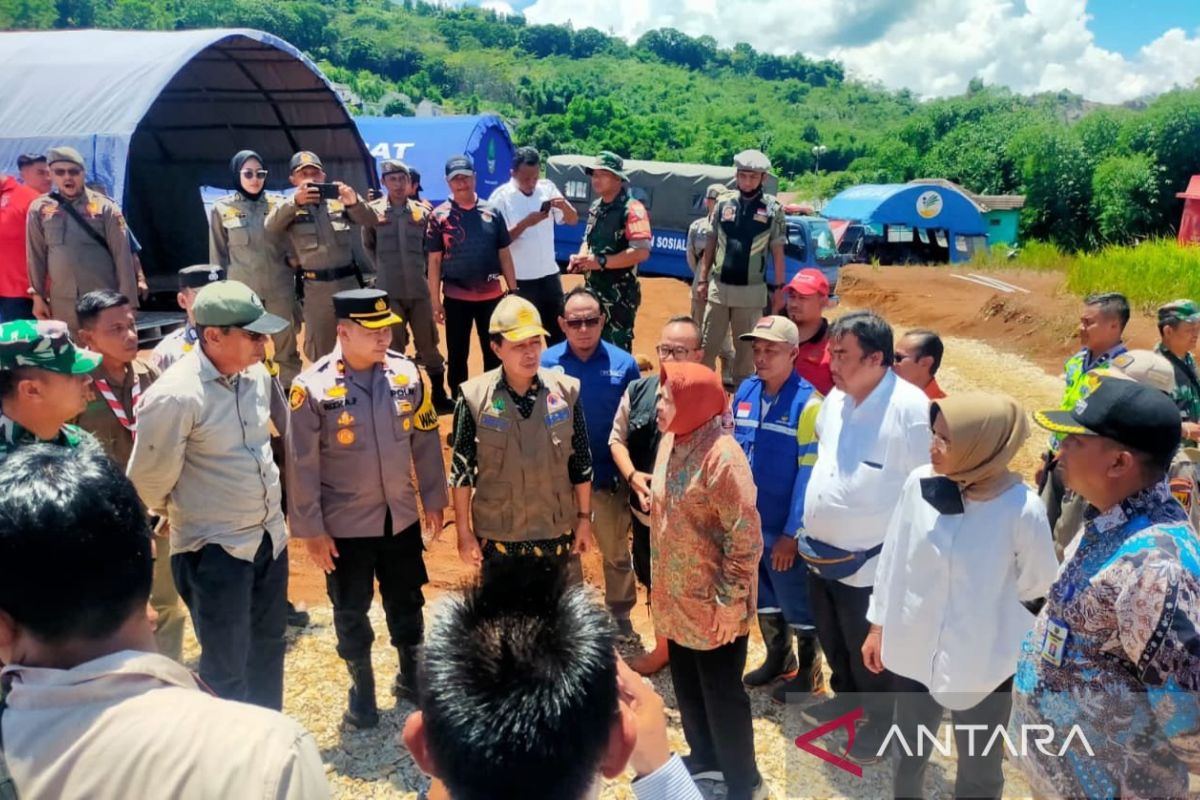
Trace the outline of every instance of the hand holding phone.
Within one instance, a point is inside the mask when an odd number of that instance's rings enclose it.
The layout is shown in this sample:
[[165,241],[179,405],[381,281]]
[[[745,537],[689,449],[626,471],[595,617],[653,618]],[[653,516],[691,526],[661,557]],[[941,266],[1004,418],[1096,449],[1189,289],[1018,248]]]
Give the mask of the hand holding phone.
[[318,190],[318,195],[321,200],[334,200],[339,199],[340,193],[338,184],[334,183],[312,183],[311,186]]
[[552,200],[544,200],[540,207],[540,213],[545,214],[549,212],[553,204]]

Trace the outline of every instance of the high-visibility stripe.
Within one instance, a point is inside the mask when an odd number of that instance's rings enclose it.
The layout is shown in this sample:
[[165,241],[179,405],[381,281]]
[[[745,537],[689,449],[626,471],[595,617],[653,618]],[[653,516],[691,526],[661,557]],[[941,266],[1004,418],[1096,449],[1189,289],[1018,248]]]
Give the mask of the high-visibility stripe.
[[777,423],[771,423],[765,422],[761,424],[761,429],[785,435],[789,437],[795,437],[797,434],[797,428],[784,426]]

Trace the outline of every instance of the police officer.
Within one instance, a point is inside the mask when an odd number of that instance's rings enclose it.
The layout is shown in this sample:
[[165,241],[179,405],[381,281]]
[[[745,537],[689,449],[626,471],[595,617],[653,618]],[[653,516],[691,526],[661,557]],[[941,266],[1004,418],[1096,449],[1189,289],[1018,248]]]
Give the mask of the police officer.
[[429,378],[432,401],[439,414],[451,412],[453,405],[445,392],[444,361],[438,347],[438,338],[425,268],[424,242],[429,212],[425,205],[409,197],[410,174],[408,166],[398,160],[385,160],[382,164],[382,181],[387,194],[367,204],[378,218],[378,225],[362,228],[363,247],[374,262],[377,286],[389,294],[393,310],[402,321],[391,326],[393,349],[401,353],[406,351],[410,327],[417,352],[417,362],[424,366]]
[[632,197],[627,187],[623,158],[609,151],[601,151],[593,165],[585,169],[597,198],[590,207],[581,251],[570,256],[569,271],[585,274],[586,283],[601,299],[606,321],[602,336],[606,340],[631,353],[636,315],[641,299],[641,291],[635,266],[650,257],[652,238],[649,216],[643,204]]
[[176,297],[177,303],[187,316],[185,325],[173,331],[158,342],[151,354],[151,362],[161,373],[193,349],[199,340],[191,308],[198,291],[210,283],[215,283],[226,279],[226,272],[224,268],[208,264],[197,264],[179,270],[178,275],[179,288]]
[[[414,362],[389,348],[392,326],[402,324],[382,290],[357,289],[336,293],[332,299],[337,321],[337,345],[291,384],[287,460],[291,535],[304,540],[313,562],[326,572],[327,589],[333,605],[338,655],[346,661],[353,683],[344,720],[355,727],[373,727],[378,721],[370,651],[374,636],[368,616],[378,578],[392,645],[398,649],[400,666],[392,693],[412,701],[417,693],[416,654],[423,635],[421,588],[428,580],[422,554],[421,507],[427,528],[435,535],[441,530],[447,492],[435,411]],[[416,486],[408,477],[415,466]]]
[[[689,267],[693,274],[691,308],[691,315],[702,327],[707,304],[707,300],[696,295],[696,286],[700,273],[700,265],[713,230],[712,215],[717,199],[728,191],[727,187],[720,183],[714,183],[707,186],[704,203],[704,214],[692,222],[687,231],[685,256]],[[727,334],[720,352],[722,364],[722,378],[727,387],[732,384],[732,370],[735,353],[732,337]]]
[[323,199],[318,184],[323,184],[327,178],[320,160],[313,152],[300,151],[289,162],[289,181],[298,189],[292,197],[271,209],[266,220],[266,230],[286,252],[292,253],[298,261],[304,285],[304,354],[311,362],[328,353],[336,345],[335,320],[332,304],[332,294],[359,287],[358,270],[354,262],[352,225],[374,225],[377,219],[354,189],[340,182],[334,182],[339,196],[335,199]]
[[769,159],[758,150],[746,150],[734,156],[738,190],[719,197],[713,213],[714,234],[707,244],[696,285],[696,296],[707,301],[704,323],[704,364],[713,367],[726,335],[731,330],[736,341],[733,378],[740,383],[754,371],[752,346],[739,338],[754,327],[768,301],[778,310],[782,297],[768,298],[766,275],[767,254],[771,254],[774,266],[773,285],[782,288],[785,277],[784,249],[786,234],[783,207],[774,196],[763,192],[763,183],[770,168]]
[[78,151],[69,147],[52,147],[47,154],[55,189],[31,202],[27,219],[27,247],[29,282],[34,314],[39,319],[59,319],[65,321],[73,333],[77,328],[74,309],[77,298],[95,289],[114,289],[135,302],[138,296],[137,273],[131,254],[125,219],[115,202],[85,187],[85,163]]
[[227,268],[230,278],[246,284],[262,299],[268,311],[287,321],[289,326],[273,337],[274,362],[280,366],[281,378],[286,384],[296,377],[301,366],[296,340],[295,299],[295,275],[276,245],[276,239],[267,236],[265,225],[268,213],[281,203],[278,198],[266,193],[267,171],[260,156],[250,149],[235,154],[229,164],[237,190],[215,201],[210,217],[210,263]]

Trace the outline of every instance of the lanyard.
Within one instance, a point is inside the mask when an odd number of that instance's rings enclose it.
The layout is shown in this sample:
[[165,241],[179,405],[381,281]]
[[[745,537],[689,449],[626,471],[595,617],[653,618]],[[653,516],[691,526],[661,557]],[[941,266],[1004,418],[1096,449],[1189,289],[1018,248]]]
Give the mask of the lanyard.
[[137,427],[136,416],[136,406],[141,393],[141,386],[135,373],[133,379],[131,408],[134,410],[132,419],[126,412],[120,400],[112,390],[107,380],[100,378],[93,378],[93,384],[103,397],[120,424],[130,433],[132,438],[136,438]]

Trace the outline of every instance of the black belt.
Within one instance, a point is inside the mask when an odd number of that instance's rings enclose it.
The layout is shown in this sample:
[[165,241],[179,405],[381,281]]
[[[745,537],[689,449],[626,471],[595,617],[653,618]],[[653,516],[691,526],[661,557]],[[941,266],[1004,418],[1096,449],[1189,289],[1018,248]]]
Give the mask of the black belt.
[[337,280],[346,277],[352,277],[357,274],[356,269],[353,265],[320,270],[305,270],[301,271],[301,276],[304,280],[313,281],[325,282]]

